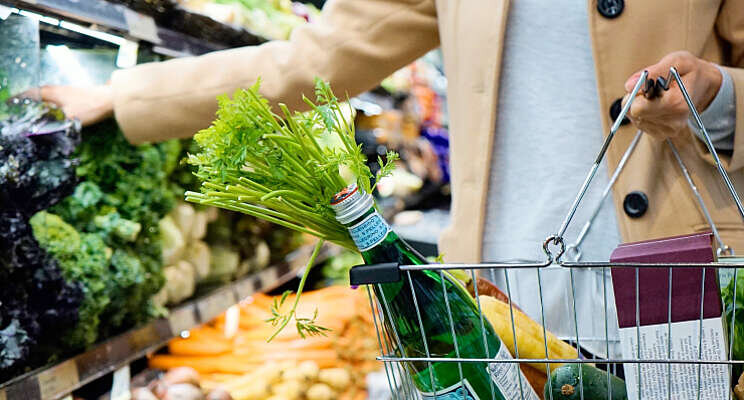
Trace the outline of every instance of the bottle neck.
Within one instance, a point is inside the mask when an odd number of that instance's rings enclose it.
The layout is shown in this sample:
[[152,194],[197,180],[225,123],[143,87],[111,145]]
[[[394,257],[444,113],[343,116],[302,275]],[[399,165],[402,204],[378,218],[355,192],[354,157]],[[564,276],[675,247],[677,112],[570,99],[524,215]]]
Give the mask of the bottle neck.
[[336,214],[336,219],[348,229],[352,238],[358,249],[367,263],[398,262],[402,264],[422,264],[426,259],[398,237],[374,206],[372,196],[353,184],[334,196],[330,204]]
[[348,228],[351,236],[359,251],[363,253],[373,248],[381,243],[390,231],[390,227],[374,207],[374,201],[372,195],[366,192],[353,183],[334,196],[330,204],[336,214],[336,219],[342,224]]

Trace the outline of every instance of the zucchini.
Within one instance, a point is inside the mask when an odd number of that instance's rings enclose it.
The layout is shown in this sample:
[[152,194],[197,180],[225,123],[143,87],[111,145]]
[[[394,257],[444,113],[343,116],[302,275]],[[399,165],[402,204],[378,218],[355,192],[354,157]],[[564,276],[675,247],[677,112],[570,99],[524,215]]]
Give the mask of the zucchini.
[[625,383],[622,379],[610,374],[611,396],[613,397],[608,397],[607,376],[607,372],[590,365],[571,364],[567,364],[553,370],[550,377],[550,386],[547,382],[544,388],[544,397],[546,400],[551,398],[550,393],[552,387],[552,400],[581,400],[581,395],[579,384],[579,378],[580,370],[582,375],[583,395],[583,400],[627,400],[627,396]]

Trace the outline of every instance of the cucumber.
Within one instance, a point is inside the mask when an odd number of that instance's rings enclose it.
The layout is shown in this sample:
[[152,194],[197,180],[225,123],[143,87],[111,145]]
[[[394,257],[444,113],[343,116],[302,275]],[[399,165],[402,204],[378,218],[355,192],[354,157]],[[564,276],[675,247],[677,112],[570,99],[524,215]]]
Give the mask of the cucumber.
[[627,400],[627,396],[625,383],[622,379],[610,374],[611,393],[612,397],[608,397],[607,378],[607,372],[599,369],[590,365],[571,364],[567,364],[553,370],[550,377],[550,382],[552,386],[546,383],[544,389],[544,396],[545,400],[550,400],[550,388],[552,388],[552,400],[581,400],[581,395],[579,385],[579,379],[580,369],[582,374],[583,394],[583,400]]

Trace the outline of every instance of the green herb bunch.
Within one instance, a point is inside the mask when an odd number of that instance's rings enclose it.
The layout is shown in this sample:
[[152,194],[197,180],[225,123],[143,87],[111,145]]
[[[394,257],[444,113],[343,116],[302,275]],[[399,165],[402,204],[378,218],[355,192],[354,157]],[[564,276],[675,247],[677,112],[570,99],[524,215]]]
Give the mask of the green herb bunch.
[[[352,118],[346,119],[340,102],[333,93],[327,82],[315,79],[315,101],[302,97],[311,110],[303,113],[292,112],[283,104],[278,105],[282,114],[274,113],[266,99],[259,94],[260,80],[250,88],[236,91],[232,99],[223,96],[219,98],[218,119],[208,128],[197,133],[194,139],[200,149],[199,153],[189,155],[189,163],[198,168],[195,174],[203,182],[200,192],[186,191],[186,201],[215,206],[251,215],[319,238],[298,288],[298,293],[291,309],[286,314],[279,311],[286,295],[272,307],[272,318],[266,320],[278,329],[268,340],[272,339],[293,320],[300,336],[325,335],[328,329],[315,324],[316,314],[309,318],[298,317],[295,312],[309,272],[325,239],[356,252],[356,247],[347,229],[335,219],[335,214],[330,205],[331,197],[341,191],[353,180],[368,193],[372,193],[371,181],[373,177],[361,148],[355,141],[355,130]],[[378,157],[380,168],[375,180],[391,173],[399,156],[393,152],[388,152],[385,163]],[[345,171],[350,172],[351,178],[345,179]]]
[[[361,148],[354,140],[354,122],[344,117],[341,104],[332,91],[328,83],[316,79],[315,88],[316,102],[302,96],[311,110],[305,113],[291,112],[285,106],[280,104],[281,115],[275,114],[266,99],[259,94],[260,81],[246,90],[238,90],[231,99],[224,97],[219,98],[218,118],[212,125],[194,136],[201,152],[189,155],[189,163],[199,168],[195,174],[203,181],[200,193],[186,192],[187,201],[215,206],[248,214],[327,240],[352,250],[356,248],[346,228],[336,221],[334,213],[329,204],[331,197],[349,184],[342,174],[344,170],[350,171],[359,186],[368,192],[372,191],[371,183],[372,176]],[[389,152],[385,164],[379,159],[381,168],[377,178],[390,173],[398,154]]]

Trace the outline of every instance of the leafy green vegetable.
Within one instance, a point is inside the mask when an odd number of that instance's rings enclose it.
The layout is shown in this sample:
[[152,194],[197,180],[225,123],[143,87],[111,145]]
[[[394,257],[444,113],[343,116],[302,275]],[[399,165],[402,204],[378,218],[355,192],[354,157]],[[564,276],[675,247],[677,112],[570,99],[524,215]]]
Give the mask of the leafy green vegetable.
[[[197,176],[204,182],[200,193],[187,192],[186,199],[193,202],[211,205],[252,215],[335,243],[352,250],[356,248],[346,228],[337,221],[329,203],[332,196],[348,185],[341,173],[342,168],[350,170],[356,178],[358,185],[369,193],[372,175],[360,146],[355,143],[353,120],[347,121],[340,104],[327,83],[316,79],[316,102],[303,98],[312,110],[306,113],[292,113],[281,104],[282,116],[273,113],[266,99],[259,94],[259,82],[246,90],[238,90],[231,100],[226,97],[219,97],[218,119],[208,128],[199,132],[195,137],[201,151],[189,157],[189,162],[198,167]],[[392,154],[387,163],[381,166],[382,173],[390,173],[395,158]],[[338,140],[340,145],[336,147],[321,146],[330,137]]]
[[[736,279],[732,279],[728,285],[723,289],[722,294],[726,332],[729,337],[729,343],[733,342],[732,349],[732,360],[744,360],[744,270],[739,270],[737,274]],[[734,375],[737,379],[744,371],[744,367],[738,364],[733,366]],[[731,338],[732,328],[733,323],[733,336]]]
[[174,140],[162,143],[135,146],[128,143],[114,121],[110,120],[83,130],[83,140],[76,153],[80,161],[75,173],[83,181],[75,189],[74,193],[51,210],[79,231],[98,235],[113,252],[109,266],[111,277],[108,288],[111,301],[103,314],[101,332],[107,336],[124,328],[138,324],[162,313],[161,309],[149,300],[164,284],[161,238],[159,222],[175,205],[176,196],[167,176],[177,167],[181,149],[180,143]]
[[99,317],[109,302],[107,291],[108,273],[108,264],[107,249],[102,239],[94,234],[81,234],[73,227],[62,220],[59,216],[42,211],[33,216],[30,220],[34,236],[43,248],[57,260],[64,276],[67,280],[81,283],[84,298],[79,310],[78,324],[69,332],[64,334],[61,342],[71,350],[80,350],[97,341],[100,318]]
[[29,220],[35,212],[48,208],[73,191],[76,181],[71,155],[79,141],[79,126],[70,120],[66,120],[60,111],[45,104],[28,100],[14,103],[12,107],[0,107],[0,157],[0,251],[0,382],[46,363],[53,351],[60,352],[60,333],[65,332],[77,323],[83,292],[80,283],[65,279],[58,262],[44,251],[34,237]]
[[[356,248],[347,229],[335,219],[335,214],[330,205],[330,199],[348,185],[341,171],[351,172],[360,188],[370,193],[372,175],[360,145],[356,145],[353,119],[347,119],[341,104],[332,91],[328,83],[315,79],[315,101],[302,97],[311,110],[305,113],[293,113],[280,103],[281,115],[275,114],[266,99],[259,94],[260,81],[248,89],[236,91],[232,99],[223,96],[219,98],[218,119],[208,128],[197,133],[194,139],[200,148],[200,152],[189,156],[189,163],[199,168],[195,174],[203,181],[201,192],[186,192],[186,200],[196,203],[215,206],[251,215],[295,230],[313,235],[320,239],[302,278],[296,299],[290,311],[282,316],[275,307],[270,322],[278,328],[272,339],[293,319],[300,335],[323,334],[325,328],[315,326],[315,319],[298,319],[295,313],[306,279],[323,242],[328,240],[355,252]],[[397,155],[389,152],[387,163],[380,161],[380,171],[377,178],[390,173]]]

